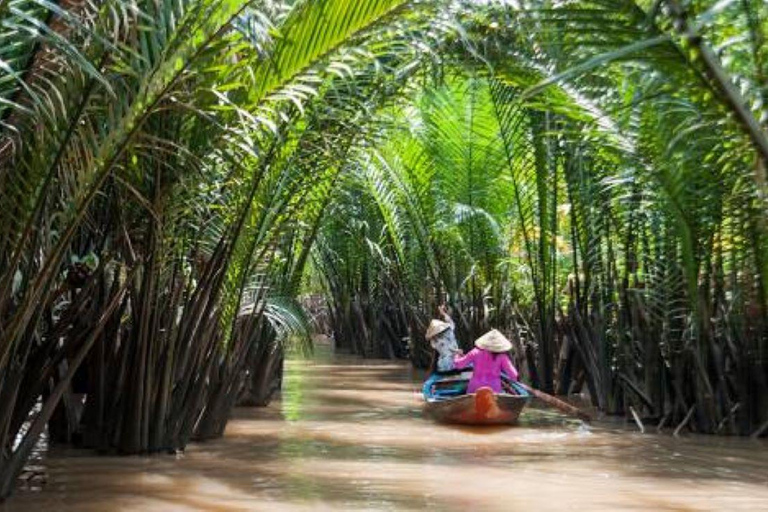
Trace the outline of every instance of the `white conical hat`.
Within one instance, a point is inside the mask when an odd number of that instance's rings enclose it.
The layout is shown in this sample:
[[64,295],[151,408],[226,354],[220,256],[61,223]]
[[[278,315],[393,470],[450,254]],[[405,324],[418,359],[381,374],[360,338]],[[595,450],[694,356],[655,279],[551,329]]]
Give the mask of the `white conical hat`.
[[509,351],[512,347],[511,343],[502,333],[495,329],[493,329],[482,336],[475,341],[475,346],[495,353],[500,353]]
[[441,320],[433,319],[430,324],[426,332],[425,337],[428,340],[430,340],[448,329],[452,327],[450,324]]

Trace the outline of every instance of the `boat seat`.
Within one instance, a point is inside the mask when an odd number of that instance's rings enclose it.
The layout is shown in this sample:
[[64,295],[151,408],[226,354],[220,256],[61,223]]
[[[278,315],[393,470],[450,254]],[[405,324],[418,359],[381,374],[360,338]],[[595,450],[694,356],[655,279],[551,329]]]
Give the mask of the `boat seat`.
[[443,375],[437,374],[438,376],[436,380],[437,383],[445,383],[459,381],[465,381],[470,379],[473,372],[463,372],[458,374],[448,375]]
[[465,394],[465,389],[447,389],[445,390],[436,390],[433,396],[441,398],[444,397],[457,396]]

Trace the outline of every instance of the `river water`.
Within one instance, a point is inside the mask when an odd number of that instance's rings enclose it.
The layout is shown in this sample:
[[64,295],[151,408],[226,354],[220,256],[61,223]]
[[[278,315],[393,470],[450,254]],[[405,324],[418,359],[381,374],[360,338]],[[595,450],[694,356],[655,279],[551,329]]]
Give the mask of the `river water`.
[[265,409],[238,409],[223,439],[190,446],[183,455],[148,457],[97,457],[81,451],[55,451],[46,458],[47,481],[40,490],[21,489],[0,511],[199,511],[434,510],[439,511],[524,510],[546,511],[641,510],[735,510],[768,511],[768,445],[763,441],[694,436],[675,439],[668,435],[640,434],[619,424],[599,422],[589,426],[547,411],[527,408],[516,428],[478,428],[439,426],[421,416],[420,376],[403,363],[371,361],[322,354],[310,361],[291,361],[287,364],[283,397]]

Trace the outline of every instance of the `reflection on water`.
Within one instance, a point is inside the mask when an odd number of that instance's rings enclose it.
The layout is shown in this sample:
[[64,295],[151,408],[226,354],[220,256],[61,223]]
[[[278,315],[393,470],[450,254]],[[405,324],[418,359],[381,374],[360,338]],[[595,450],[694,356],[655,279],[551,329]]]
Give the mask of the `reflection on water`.
[[689,437],[676,440],[667,436],[643,435],[600,424],[590,427],[550,412],[527,408],[518,427],[475,428],[438,426],[421,417],[420,377],[405,364],[326,356],[307,362],[289,361],[282,400],[265,409],[239,409],[222,440],[191,446],[181,457],[96,457],[74,451],[54,453],[46,462],[50,474],[43,492],[20,491],[0,512],[33,511],[314,510],[518,510],[525,506],[535,510],[768,510],[768,446],[763,442],[705,437]]

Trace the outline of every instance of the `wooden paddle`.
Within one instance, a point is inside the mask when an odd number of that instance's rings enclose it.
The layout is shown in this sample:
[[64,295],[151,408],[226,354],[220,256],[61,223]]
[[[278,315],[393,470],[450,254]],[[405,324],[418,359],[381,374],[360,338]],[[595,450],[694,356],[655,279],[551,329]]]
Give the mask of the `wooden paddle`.
[[592,419],[590,415],[576,407],[573,406],[553,396],[539,390],[532,388],[521,382],[518,382],[519,385],[546,404],[556,408],[565,413],[571,415],[588,422]]

